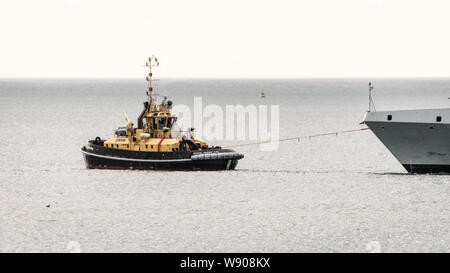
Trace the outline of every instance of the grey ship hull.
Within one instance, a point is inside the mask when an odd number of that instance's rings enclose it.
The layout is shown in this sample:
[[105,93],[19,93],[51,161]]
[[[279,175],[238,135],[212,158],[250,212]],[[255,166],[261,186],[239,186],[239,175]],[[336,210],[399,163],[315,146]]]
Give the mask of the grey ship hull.
[[364,122],[386,147],[392,153],[408,172],[415,173],[434,173],[445,172],[450,173],[450,109],[425,109],[421,110],[405,110],[397,111],[367,112],[365,117]]

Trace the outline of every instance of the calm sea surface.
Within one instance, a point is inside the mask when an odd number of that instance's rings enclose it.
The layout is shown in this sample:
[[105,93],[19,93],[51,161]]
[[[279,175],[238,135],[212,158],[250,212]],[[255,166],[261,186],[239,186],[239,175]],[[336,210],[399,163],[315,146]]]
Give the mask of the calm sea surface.
[[[213,172],[186,172],[86,170],[80,150],[81,146],[96,136],[111,137],[115,128],[126,125],[122,112],[127,111],[133,121],[142,109],[146,86],[145,80],[4,80],[0,81],[1,136],[0,155],[0,252],[64,252],[74,244],[79,245],[82,252],[162,252],[305,252],[363,252],[374,249],[384,252],[450,251],[450,175],[409,175],[373,134],[369,130],[335,136],[330,136],[301,141],[282,142],[276,152],[263,152],[256,145],[235,148],[246,155],[235,171]],[[364,113],[367,109],[367,80],[171,80],[160,81],[158,93],[167,95],[177,104],[193,105],[193,96],[202,96],[204,105],[271,104],[280,106],[280,138],[360,128]],[[374,99],[378,110],[418,108],[450,107],[450,80],[379,80],[374,81]],[[211,145],[224,145],[223,141],[209,140]],[[261,89],[268,95],[264,100],[258,96]],[[241,144],[249,141],[234,141],[225,144]]]

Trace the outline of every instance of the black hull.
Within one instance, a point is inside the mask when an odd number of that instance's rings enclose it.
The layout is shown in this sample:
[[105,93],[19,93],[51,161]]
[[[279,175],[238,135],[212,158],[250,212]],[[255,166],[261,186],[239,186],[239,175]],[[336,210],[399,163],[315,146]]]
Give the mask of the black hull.
[[213,149],[192,152],[190,151],[183,151],[166,153],[162,152],[147,152],[133,151],[105,148],[105,147],[91,144],[87,148],[83,146],[82,151],[86,167],[90,169],[123,169],[146,170],[189,171],[196,171],[203,170],[207,171],[230,170],[235,170],[239,159],[243,157],[238,158],[199,160],[192,160],[191,157],[195,155],[210,153],[212,152],[216,154],[223,153],[236,153],[232,150],[218,149]]
[[411,164],[413,165],[407,164],[403,164],[403,166],[408,172],[413,173],[421,174],[438,173],[450,173],[450,165],[433,165]]

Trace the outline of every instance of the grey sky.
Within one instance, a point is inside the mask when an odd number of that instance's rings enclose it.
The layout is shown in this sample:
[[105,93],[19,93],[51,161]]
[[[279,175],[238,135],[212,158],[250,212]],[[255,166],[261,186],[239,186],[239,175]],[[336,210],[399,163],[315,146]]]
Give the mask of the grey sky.
[[162,77],[308,77],[450,77],[450,2],[443,0],[327,0],[301,1],[229,0],[225,1],[179,0],[154,1],[144,0],[113,1],[93,0],[2,0],[0,4],[0,33],[1,37],[0,58],[0,77],[142,77],[145,73],[145,58],[152,53],[162,61],[158,74]]

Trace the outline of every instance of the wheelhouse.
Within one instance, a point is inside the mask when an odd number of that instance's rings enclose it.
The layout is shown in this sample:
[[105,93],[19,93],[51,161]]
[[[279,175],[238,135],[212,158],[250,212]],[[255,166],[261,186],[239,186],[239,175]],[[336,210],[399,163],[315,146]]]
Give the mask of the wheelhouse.
[[162,130],[166,129],[171,130],[177,118],[174,116],[170,115],[170,113],[151,113],[142,119],[143,129],[146,132],[151,132],[157,130]]

